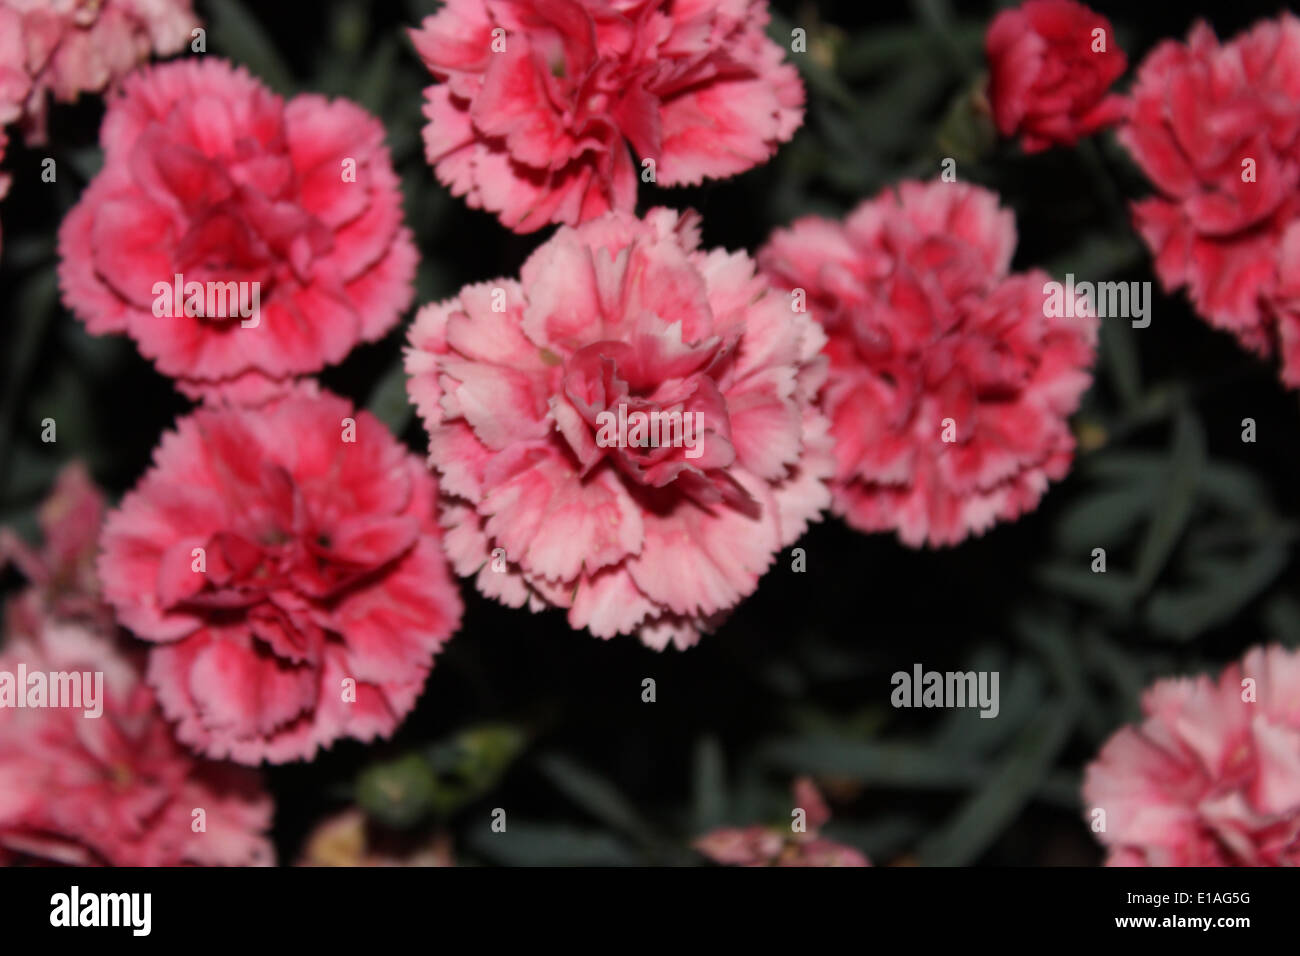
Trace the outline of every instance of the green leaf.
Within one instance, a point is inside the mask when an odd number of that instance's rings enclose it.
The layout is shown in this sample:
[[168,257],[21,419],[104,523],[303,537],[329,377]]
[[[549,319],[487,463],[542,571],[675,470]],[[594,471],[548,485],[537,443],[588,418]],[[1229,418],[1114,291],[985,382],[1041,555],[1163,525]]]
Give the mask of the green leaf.
[[921,859],[926,865],[961,866],[974,862],[1015,818],[1045,780],[1048,772],[1066,743],[1074,724],[1074,710],[1069,704],[1061,703],[1046,707],[1041,716],[1022,731],[1011,754],[993,774],[986,775],[979,790],[938,830],[925,839],[917,848]]
[[631,837],[643,846],[652,847],[661,841],[633,806],[609,781],[560,754],[545,754],[537,758],[537,767],[557,788],[594,817],[618,832]]
[[911,745],[899,743],[877,744],[819,735],[777,738],[761,747],[758,754],[759,761],[788,775],[803,773],[846,778],[880,786],[920,789],[966,789],[978,783],[985,775],[985,769],[976,758],[937,751],[922,743]]
[[1053,563],[1039,569],[1035,574],[1036,579],[1053,592],[1091,604],[1117,614],[1125,614],[1130,610],[1138,594],[1134,579],[1120,571],[1110,568],[1104,573],[1091,571],[1089,559],[1081,558],[1079,564]]
[[1055,530],[1058,547],[1071,554],[1089,555],[1094,547],[1111,548],[1123,543],[1149,513],[1157,497],[1155,483],[1140,482],[1122,485],[1079,496],[1064,508]]
[[1148,591],[1167,561],[1193,512],[1201,471],[1205,462],[1205,437],[1201,425],[1190,410],[1184,410],[1177,417],[1165,485],[1146,536],[1138,552],[1136,576],[1136,587],[1143,592]]
[[1181,640],[1190,639],[1215,626],[1226,623],[1247,603],[1261,593],[1285,568],[1289,560],[1289,549],[1282,543],[1274,542],[1263,545],[1243,560],[1205,559],[1187,563],[1193,582],[1186,587],[1161,589],[1152,596],[1147,608],[1147,621],[1152,629]]
[[702,832],[725,822],[726,804],[726,790],[724,756],[721,745],[716,736],[706,734],[697,741],[693,757],[692,789],[693,793],[693,830]]
[[493,832],[486,823],[471,830],[467,842],[472,851],[498,864],[509,866],[636,866],[646,862],[640,855],[614,836],[608,833],[564,825],[548,825],[516,821],[507,817],[505,832]]
[[367,404],[367,409],[386,425],[392,433],[399,436],[405,431],[411,420],[414,411],[406,391],[406,374],[402,363],[399,359],[383,376],[376,385]]

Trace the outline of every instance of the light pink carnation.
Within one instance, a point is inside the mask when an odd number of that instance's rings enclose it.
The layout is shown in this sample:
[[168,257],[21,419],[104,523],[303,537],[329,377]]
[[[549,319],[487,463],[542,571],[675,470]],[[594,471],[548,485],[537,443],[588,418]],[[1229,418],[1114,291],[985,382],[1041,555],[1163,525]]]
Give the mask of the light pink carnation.
[[[271,865],[275,854],[267,836],[273,807],[255,771],[197,760],[176,743],[148,687],[140,679],[140,658],[112,639],[78,625],[46,619],[34,634],[10,634],[0,661],[0,670],[16,675],[21,664],[28,674],[57,672],[102,672],[102,715],[86,717],[84,707],[15,708],[11,703],[0,710],[0,864],[33,862],[88,866]],[[203,810],[204,830],[195,833],[195,809]]]
[[[567,607],[569,623],[601,637],[636,631],[649,647],[690,646],[710,624],[752,591],[778,551],[795,540],[830,500],[824,482],[831,465],[824,421],[811,402],[824,374],[821,329],[765,283],[745,254],[698,250],[697,217],[657,208],[642,221],[618,212],[577,228],[563,227],[525,263],[520,281],[502,279],[466,287],[456,298],[422,309],[412,329],[407,362],[410,393],[430,432],[430,463],[440,471],[448,551],[459,574],[476,575],[480,591],[511,606]],[[617,418],[620,406],[629,414],[698,415],[704,431],[692,452],[683,435],[657,448],[621,445],[606,413]]]
[[1097,328],[1096,318],[1046,318],[1043,272],[1008,273],[1016,238],[1014,218],[990,191],[963,184],[910,182],[863,203],[842,223],[811,216],[775,233],[758,258],[771,280],[784,288],[805,290],[808,308],[826,327],[831,372],[821,396],[835,442],[834,511],[861,531],[895,530],[907,545],[949,545],[1034,509],[1050,483],[1067,473],[1075,444],[1067,420],[1090,383]]
[[24,70],[31,82],[25,105],[24,125],[30,145],[45,142],[47,94],[62,102],[74,102],[82,92],[102,92],[152,55],[168,56],[181,51],[190,43],[192,30],[199,25],[190,0],[0,0],[0,32],[21,41],[21,54],[3,58],[4,63]]
[[417,50],[440,83],[427,89],[425,151],[440,180],[474,207],[490,210],[515,232],[530,232],[552,222],[579,224],[611,210],[632,212],[644,160],[653,158],[658,185],[682,185],[735,175],[769,159],[779,144],[789,140],[802,121],[803,87],[793,66],[783,63],[783,50],[766,36],[767,0],[452,0],[411,34]]
[[148,677],[182,741],[211,756],[251,763],[306,758],[343,736],[367,740],[390,734],[416,702],[438,651],[458,625],[462,604],[443,557],[435,514],[436,484],[417,458],[408,453],[376,418],[329,394],[312,394],[305,389],[256,410],[234,407],[201,408],[163,436],[151,469],[106,522],[99,568],[106,596],[125,627],[158,645],[152,650]]
[[[125,332],[187,395],[224,397],[251,402],[265,400],[294,378],[340,360],[360,341],[374,341],[391,329],[411,300],[417,256],[409,229],[402,225],[401,192],[385,145],[383,125],[355,104],[306,94],[284,103],[243,70],[215,58],[142,69],[126,80],[121,95],[111,101],[101,132],[106,163],[60,228],[60,278],[65,302],[94,334]],[[244,320],[228,306],[222,316],[156,314],[161,283],[173,286],[177,273],[188,283],[242,283],[249,298],[256,282],[261,313]],[[168,296],[162,305],[180,313],[185,303]]]
[[1092,826],[1096,809],[1105,811],[1105,830],[1095,833],[1109,851],[1108,864],[1146,866],[1300,866],[1300,653],[1275,646],[1250,649],[1240,664],[1231,664],[1216,680],[1206,677],[1160,679],[1142,698],[1143,723],[1119,729],[1087,769],[1083,791],[1086,818]]
[[804,811],[802,831],[793,830],[794,818],[776,828],[758,825],[741,828],[717,828],[694,841],[693,846],[712,861],[723,865],[753,867],[775,866],[788,867],[870,867],[867,857],[856,849],[823,838],[819,833],[831,817],[829,809],[813,782],[807,778],[799,778],[792,789],[795,807]]

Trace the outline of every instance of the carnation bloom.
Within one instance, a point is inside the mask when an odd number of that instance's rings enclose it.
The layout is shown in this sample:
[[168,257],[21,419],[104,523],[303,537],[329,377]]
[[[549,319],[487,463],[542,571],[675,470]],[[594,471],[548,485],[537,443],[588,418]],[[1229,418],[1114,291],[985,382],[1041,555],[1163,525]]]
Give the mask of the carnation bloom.
[[103,494],[93,483],[84,465],[77,462],[64,467],[58,476],[53,492],[39,509],[38,519],[44,540],[39,547],[30,546],[8,528],[0,528],[0,571],[10,562],[26,577],[30,585],[29,590],[9,605],[11,616],[29,607],[35,615],[48,613],[64,620],[84,622],[107,634],[113,627],[111,612],[102,604],[94,565],[105,507]]
[[1035,508],[1050,480],[1062,478],[1070,465],[1074,443],[1067,421],[1089,383],[1096,336],[1096,318],[1052,318],[1045,315],[1045,273],[1008,274],[1016,239],[1013,214],[999,209],[996,194],[967,184],[909,182],[863,203],[842,223],[811,216],[775,233],[758,258],[764,270],[781,287],[800,290],[829,335],[830,374],[820,396],[835,442],[834,511],[861,531],[895,530],[907,545],[950,545]]
[[436,653],[458,625],[462,604],[443,557],[435,514],[436,484],[417,458],[406,451],[377,419],[337,397],[303,388],[256,410],[232,406],[200,408],[163,437],[150,470],[106,522],[98,567],[105,593],[124,626],[155,644],[147,675],[180,739],[204,753],[248,763],[308,757],[342,736],[367,740],[390,734],[418,699]]
[[0,62],[26,71],[31,81],[24,122],[29,143],[44,143],[48,93],[61,102],[74,102],[81,92],[101,92],[153,54],[171,55],[185,48],[198,21],[188,0],[0,0],[0,35],[7,35],[22,46],[20,55],[0,58]]
[[111,638],[77,624],[45,619],[32,634],[11,634],[0,657],[0,672],[16,675],[22,665],[28,674],[78,673],[85,689],[94,685],[85,675],[102,674],[100,716],[86,716],[86,707],[15,708],[12,701],[0,711],[0,863],[33,862],[86,866],[271,865],[275,854],[267,836],[273,808],[255,771],[197,760],[176,742],[150,690],[140,677],[140,659]]
[[[448,552],[459,574],[476,574],[480,591],[512,606],[567,607],[570,624],[602,637],[635,631],[649,647],[686,646],[754,588],[778,550],[791,543],[829,502],[824,482],[831,465],[824,421],[811,402],[824,374],[821,329],[765,283],[745,254],[698,250],[697,217],[656,208],[643,221],[617,212],[577,228],[563,227],[524,264],[520,282],[503,279],[465,287],[456,298],[423,308],[412,327],[407,363],[411,396],[430,432],[430,463],[440,471]],[[643,425],[658,420],[659,447]]]
[[1232,332],[1247,347],[1265,356],[1281,351],[1283,379],[1293,387],[1300,386],[1300,285],[1296,278],[1300,257],[1300,99],[1300,19],[1288,14],[1262,22],[1227,44],[1220,44],[1206,23],[1194,25],[1185,44],[1170,40],[1157,45],[1140,66],[1132,93],[1131,119],[1118,136],[1159,192],[1133,206],[1135,226],[1154,254],[1156,272],[1166,291],[1185,287],[1197,311],[1216,327]]
[[[417,255],[408,229],[402,225],[401,194],[378,121],[353,103],[306,94],[283,102],[243,70],[207,57],[144,69],[127,78],[120,96],[112,100],[100,134],[106,163],[60,228],[60,278],[65,301],[92,333],[124,332],[189,396],[216,396],[250,402],[265,400],[294,378],[340,360],[360,341],[373,341],[391,329],[410,302]],[[191,283],[204,290],[203,300],[191,299]]]
[[[740,828],[717,828],[694,841],[693,846],[712,861],[724,865],[753,867],[772,866],[795,867],[865,867],[871,864],[859,850],[820,837],[820,830],[830,819],[829,809],[812,781],[807,778],[798,778],[793,787],[794,808],[804,811],[801,818],[792,816],[791,823],[777,827],[755,826]],[[797,831],[794,826],[801,821],[804,827]]]
[[630,211],[635,207],[638,176],[646,176],[645,160],[652,159],[658,185],[684,185],[737,174],[769,159],[779,144],[789,140],[802,121],[803,89],[795,68],[783,62],[783,50],[764,34],[769,17],[765,0],[620,0],[452,0],[411,34],[417,51],[440,83],[426,90],[425,152],[439,179],[473,207],[490,210],[515,232],[530,232],[555,221],[575,225],[612,210]]
[[[1143,722],[1119,729],[1087,769],[1083,790],[1086,818],[1109,853],[1109,865],[1192,866],[1300,866],[1300,652],[1270,646],[1251,648],[1240,664],[1233,663],[1215,680],[1206,676],[1160,679],[1142,695]],[[1098,811],[1104,811],[1104,830],[1097,827]]]
[[1021,6],[1000,12],[990,25],[985,42],[990,71],[988,97],[996,126],[1005,137],[1019,136],[1026,152],[1039,152],[1055,145],[1068,146],[1122,119],[1125,109],[1124,98],[1108,93],[1112,84],[1126,70],[1127,58],[1117,44],[1108,19],[1074,0],[1029,0]]

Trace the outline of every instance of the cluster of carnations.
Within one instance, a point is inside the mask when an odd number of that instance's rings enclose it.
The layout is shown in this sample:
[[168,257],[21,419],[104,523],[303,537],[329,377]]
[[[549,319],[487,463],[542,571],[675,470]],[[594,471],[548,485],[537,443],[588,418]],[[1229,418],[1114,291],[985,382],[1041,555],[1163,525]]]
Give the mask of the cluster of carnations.
[[[1045,316],[1042,272],[1012,272],[1016,223],[992,192],[966,184],[906,182],[866,201],[842,222],[807,217],[776,233],[756,256],[702,247],[698,216],[659,208],[635,215],[641,169],[663,187],[737,174],[769,158],[802,122],[803,85],[766,32],[766,3],[450,0],[411,36],[436,82],[426,91],[425,153],[443,184],[520,233],[560,224],[514,277],[479,283],[419,311],[408,335],[409,393],[430,435],[427,468],[369,414],[322,390],[309,376],[391,330],[411,303],[417,257],[379,122],[353,103],[304,94],[285,102],[243,70],[206,56],[123,73],[125,51],[175,50],[189,11],[117,0],[67,24],[62,46],[33,61],[20,96],[113,86],[100,136],[105,163],[59,230],[62,299],[92,333],[125,333],[198,407],[161,438],[151,468],[99,528],[98,500],[81,475],[67,477],[47,512],[45,554],[6,544],[34,583],[11,607],[9,656],[90,665],[111,675],[105,722],[92,728],[58,711],[0,712],[0,853],[97,862],[268,862],[268,803],[243,765],[306,759],[338,739],[386,737],[412,708],[463,610],[451,569],[507,605],[565,609],[570,624],[603,638],[632,633],[651,648],[689,647],[756,588],[759,577],[828,508],[861,531],[895,531],[906,545],[950,545],[1033,509],[1074,455],[1068,420],[1090,382],[1098,320]],[[1143,66],[1131,102],[1108,91],[1126,65],[1104,19],[1070,0],[1034,0],[998,16],[988,33],[993,117],[1030,150],[1068,143],[1113,124],[1163,192],[1135,210],[1166,285],[1188,284],[1199,307],[1258,349],[1289,340],[1287,279],[1300,91],[1285,58],[1300,25],[1287,16],[1222,49],[1202,26],[1187,45],[1162,45]],[[1294,658],[1256,652],[1263,705],[1245,712],[1201,684],[1151,692],[1148,724],[1116,736],[1092,771],[1089,798],[1114,807],[1106,836],[1121,861],[1293,862],[1300,817],[1300,719]],[[721,831],[698,846],[727,863],[866,863],[817,834],[829,812],[809,783],[798,783],[807,832]],[[220,315],[157,316],[153,286],[181,275],[203,283],[257,283],[261,314],[254,326]],[[699,448],[621,447],[596,440],[598,421],[618,407],[702,416]],[[34,37],[64,3],[0,0]],[[81,42],[104,55],[88,78],[68,75]],[[1248,149],[1261,179],[1229,183]],[[97,37],[110,24],[128,38],[117,49]],[[127,632],[148,643],[146,659],[125,644]],[[190,827],[196,808],[207,808],[206,833]]]

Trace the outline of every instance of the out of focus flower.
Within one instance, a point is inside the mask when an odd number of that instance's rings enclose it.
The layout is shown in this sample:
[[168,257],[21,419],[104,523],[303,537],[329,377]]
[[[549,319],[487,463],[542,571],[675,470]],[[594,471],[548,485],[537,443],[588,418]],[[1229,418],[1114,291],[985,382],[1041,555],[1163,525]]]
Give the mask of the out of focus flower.
[[24,102],[24,125],[30,145],[45,141],[47,102],[50,95],[60,102],[74,102],[81,93],[104,91],[153,54],[165,56],[179,52],[190,43],[192,30],[199,25],[190,0],[0,0],[0,52],[10,53],[0,59],[0,102],[5,99],[5,72],[21,69],[31,81]]
[[1071,146],[1079,140],[1121,120],[1125,112],[1125,99],[1109,92],[1112,85],[1126,70],[1127,58],[1115,41],[1113,29],[1107,18],[1073,0],[1029,0],[1021,6],[1004,10],[995,17],[986,36],[986,52],[990,69],[988,97],[996,125],[1005,137],[1019,136],[1025,152],[1037,152],[1056,145]]
[[66,466],[59,475],[52,493],[37,513],[43,542],[34,548],[8,528],[0,528],[0,569],[11,563],[26,577],[30,587],[9,604],[9,617],[21,616],[28,620],[31,630],[42,615],[48,614],[65,621],[80,621],[103,633],[110,633],[113,627],[111,612],[102,601],[94,565],[105,506],[103,494],[93,483],[84,465],[78,462]]
[[1271,645],[1250,650],[1240,664],[1229,665],[1218,677],[1172,678],[1157,681],[1142,697],[1143,722],[1119,729],[1087,768],[1083,790],[1085,818],[1108,851],[1109,865],[1166,866],[1300,866],[1300,653]]
[[1156,272],[1166,290],[1186,288],[1195,308],[1212,326],[1232,332],[1244,346],[1265,356],[1281,352],[1283,381],[1300,388],[1300,242],[1300,72],[1293,67],[1300,58],[1300,20],[1290,13],[1263,22],[1223,45],[1205,22],[1194,25],[1185,44],[1170,39],[1157,46],[1141,64],[1132,93],[1132,116],[1119,137],[1159,192],[1133,205],[1135,226],[1153,252]]
[[793,784],[794,807],[791,824],[778,827],[753,826],[742,828],[720,828],[713,830],[694,841],[693,846],[715,863],[734,866],[863,867],[871,865],[859,850],[820,837],[820,831],[830,819],[829,809],[812,781],[807,778],[800,778]]
[[369,740],[390,734],[415,704],[437,653],[459,624],[462,605],[444,557],[434,510],[438,490],[430,473],[372,416],[340,398],[304,387],[257,410],[227,406],[199,409],[162,437],[151,469],[106,521],[98,567],[105,594],[125,627],[154,644],[147,675],[180,739],[208,756],[250,763],[308,758],[341,737]]
[[126,79],[120,96],[112,99],[99,136],[106,154],[103,168],[65,219],[59,233],[60,278],[64,301],[93,334],[125,333],[188,395],[258,403],[284,390],[293,379],[339,361],[359,342],[376,340],[391,329],[412,299],[417,252],[402,219],[400,190],[378,120],[353,103],[305,94],[284,102],[244,71],[221,60],[204,58],[143,69]]
[[[0,673],[7,675],[76,675],[82,706],[47,706],[17,708],[11,699],[0,708],[0,863],[33,862],[86,866],[271,865],[275,854],[267,836],[273,809],[255,771],[197,760],[176,743],[152,693],[140,678],[142,658],[113,639],[77,624],[42,620],[34,633],[10,633],[0,657]],[[87,696],[98,683],[98,699],[92,703]],[[15,693],[26,694],[29,688],[16,686]]]
[[808,308],[827,330],[830,374],[820,395],[835,443],[834,511],[859,531],[895,530],[907,545],[950,545],[1034,509],[1050,483],[1068,472],[1075,444],[1067,421],[1090,382],[1097,330],[1096,317],[1051,318],[1045,305],[1045,273],[1009,274],[1016,238],[1013,214],[999,208],[997,194],[966,184],[908,182],[860,205],[843,223],[809,216],[776,233],[758,255],[761,266],[777,285],[806,294]]
[[656,208],[643,221],[618,212],[576,228],[563,227],[524,264],[520,281],[502,279],[465,287],[456,298],[421,309],[411,330],[407,364],[410,393],[430,433],[430,463],[439,471],[449,556],[460,574],[475,575],[480,591],[511,606],[566,607],[570,624],[602,637],[635,632],[648,647],[687,646],[752,590],[779,550],[793,542],[830,501],[824,482],[831,465],[826,426],[811,402],[824,376],[821,329],[760,277],[746,254],[700,250],[696,217]]
[[783,62],[783,50],[764,33],[769,17],[766,0],[635,0],[613,4],[599,0],[452,0],[411,33],[417,51],[439,82],[426,90],[425,154],[442,182],[474,207],[489,210],[516,232],[530,232],[555,221],[575,225],[612,210],[630,212],[635,208],[638,177],[648,177],[650,159],[658,185],[684,185],[737,174],[769,159],[780,143],[789,140],[802,121],[803,87],[793,66]]
[[308,837],[299,865],[326,867],[451,867],[456,865],[449,834],[440,831],[411,843],[402,835],[393,834],[382,837],[377,835],[361,810],[353,808],[341,812],[319,824]]

